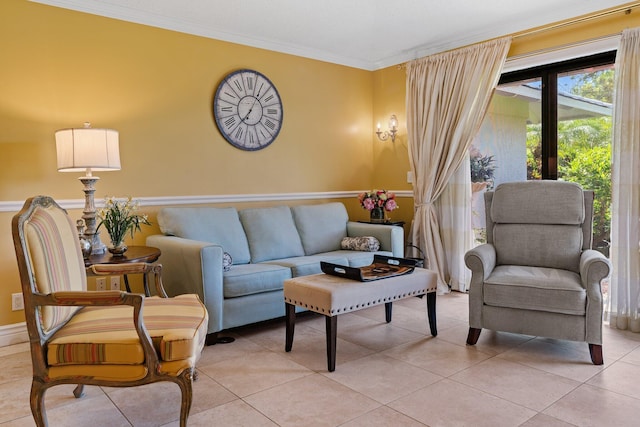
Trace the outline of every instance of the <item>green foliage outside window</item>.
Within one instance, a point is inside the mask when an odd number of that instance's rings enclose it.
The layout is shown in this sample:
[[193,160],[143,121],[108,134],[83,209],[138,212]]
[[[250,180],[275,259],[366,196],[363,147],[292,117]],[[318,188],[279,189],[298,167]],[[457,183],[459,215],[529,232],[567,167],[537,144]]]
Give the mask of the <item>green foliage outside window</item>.
[[[601,117],[563,121],[558,123],[558,179],[579,183],[583,188],[593,190],[595,194],[594,209],[594,247],[604,247],[610,239],[611,201],[611,157],[612,117]],[[612,69],[581,75],[573,88],[572,92],[583,97],[610,103],[612,99],[614,74]],[[527,179],[541,179],[541,124],[527,125]]]

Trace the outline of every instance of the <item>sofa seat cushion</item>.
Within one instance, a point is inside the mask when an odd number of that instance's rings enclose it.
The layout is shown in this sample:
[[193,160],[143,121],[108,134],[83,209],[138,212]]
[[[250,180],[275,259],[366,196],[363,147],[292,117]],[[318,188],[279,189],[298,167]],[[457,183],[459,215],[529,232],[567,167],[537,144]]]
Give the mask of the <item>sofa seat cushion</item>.
[[340,243],[343,238],[347,236],[347,230],[348,214],[344,205],[336,202],[313,205],[292,206],[291,211],[306,255],[311,255],[340,249]]
[[284,206],[246,209],[239,212],[240,219],[244,228],[249,245],[252,263],[304,255],[304,250],[289,207]]
[[370,252],[347,250],[338,250],[336,251],[326,252],[318,255],[326,256],[345,257],[348,263],[348,266],[357,268],[365,266],[372,264],[374,255],[378,254],[379,255],[393,256],[392,252],[388,251],[382,251]]
[[264,264],[279,265],[290,269],[293,277],[305,276],[306,275],[322,273],[320,266],[321,261],[342,265],[349,266],[348,261],[345,257],[332,253],[330,254],[321,254],[308,256],[294,257],[269,261],[265,261]]
[[234,265],[229,272],[223,272],[223,294],[224,298],[231,298],[283,289],[283,281],[293,277],[289,268],[277,265],[265,264],[245,264],[243,265]]
[[[78,365],[135,365],[144,363],[144,353],[137,334],[132,324],[133,306],[87,306],[74,315],[69,322],[54,334],[48,346],[47,355],[47,363],[51,366]],[[185,294],[171,298],[150,297],[145,299],[143,311],[144,323],[151,338],[161,361],[167,362],[191,359],[194,365],[206,338],[208,322],[208,314],[205,307],[195,294]]]
[[582,287],[579,274],[565,270],[540,267],[522,266],[497,266],[486,280],[484,286],[484,304],[491,306],[540,311],[584,316],[586,311],[586,290]]

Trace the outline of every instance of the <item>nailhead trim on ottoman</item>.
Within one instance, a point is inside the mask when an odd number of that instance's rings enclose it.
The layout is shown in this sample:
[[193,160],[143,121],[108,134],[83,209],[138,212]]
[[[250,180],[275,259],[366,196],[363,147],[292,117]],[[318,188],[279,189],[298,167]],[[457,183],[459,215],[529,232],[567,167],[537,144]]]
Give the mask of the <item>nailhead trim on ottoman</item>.
[[435,323],[435,293],[437,289],[437,277],[435,272],[421,268],[417,268],[410,274],[366,282],[362,282],[325,274],[308,275],[289,279],[284,282],[284,297],[287,314],[287,336],[286,351],[290,351],[292,345],[295,316],[294,305],[322,314],[327,317],[327,346],[333,346],[332,350],[328,349],[328,361],[329,371],[333,371],[335,367],[335,319],[329,319],[342,314],[381,304],[387,304],[387,321],[390,321],[391,303],[400,299],[427,294],[428,312],[432,336],[437,334]]

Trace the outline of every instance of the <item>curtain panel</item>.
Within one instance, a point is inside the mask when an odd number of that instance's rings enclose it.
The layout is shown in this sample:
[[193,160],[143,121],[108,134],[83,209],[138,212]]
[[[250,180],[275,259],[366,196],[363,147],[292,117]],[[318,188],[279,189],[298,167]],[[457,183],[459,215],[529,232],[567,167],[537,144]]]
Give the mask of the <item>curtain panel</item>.
[[623,31],[616,57],[613,121],[612,164],[612,192],[611,249],[612,274],[610,281],[608,312],[611,326],[636,332],[640,331],[640,182],[640,27]]
[[[448,246],[456,250],[447,252],[444,246],[445,234],[451,232],[441,228],[440,217],[452,217],[442,209],[454,209],[471,218],[471,193],[469,184],[468,197],[451,196],[439,207],[435,204],[462,163],[473,137],[479,129],[497,83],[512,39],[507,37],[411,61],[407,65],[406,92],[406,102],[409,156],[410,164],[414,177],[414,219],[410,233],[410,242],[424,251],[429,268],[437,272],[439,293],[449,292],[450,266],[460,266],[464,253],[472,247],[464,243],[465,233],[454,231],[456,243],[449,242]],[[462,203],[462,206],[452,206],[451,201]],[[467,186],[462,186],[465,193]]]

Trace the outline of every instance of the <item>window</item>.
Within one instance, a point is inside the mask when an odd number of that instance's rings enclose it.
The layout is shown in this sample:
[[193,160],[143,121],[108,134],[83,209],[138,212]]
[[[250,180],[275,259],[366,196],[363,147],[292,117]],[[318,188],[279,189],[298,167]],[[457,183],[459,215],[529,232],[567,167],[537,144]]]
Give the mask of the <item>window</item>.
[[480,131],[474,141],[470,151],[473,188],[473,225],[477,242],[484,241],[484,205],[482,193],[502,182],[532,179],[558,179],[580,183],[584,188],[594,190],[596,199],[594,209],[594,246],[608,255],[611,189],[611,124],[615,51],[503,74]]

